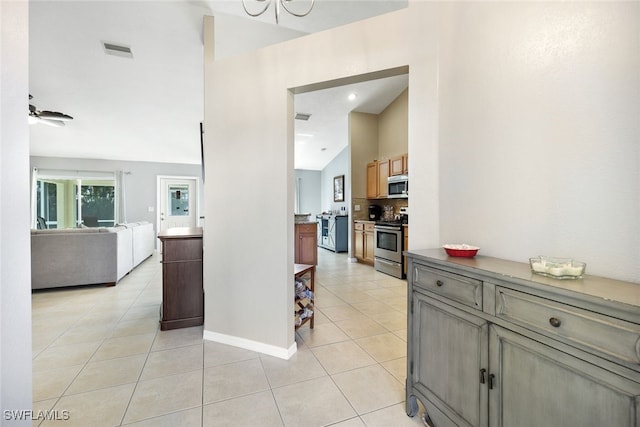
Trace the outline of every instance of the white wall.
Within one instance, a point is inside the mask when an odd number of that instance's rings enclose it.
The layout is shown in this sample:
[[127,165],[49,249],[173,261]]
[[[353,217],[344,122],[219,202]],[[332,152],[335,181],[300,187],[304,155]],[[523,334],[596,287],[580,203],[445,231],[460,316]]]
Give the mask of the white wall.
[[[288,89],[396,67],[409,66],[408,148],[412,186],[410,248],[435,247],[445,242],[462,240],[482,246],[481,253],[526,262],[529,255],[570,255],[587,262],[587,272],[640,282],[640,196],[638,127],[640,78],[638,3],[442,3],[413,1],[407,9],[276,45],[245,55],[208,64],[206,72],[205,115],[207,130],[207,179],[225,178],[242,167],[249,173],[238,174],[234,189],[216,189],[224,197],[240,192],[247,198],[237,204],[238,211],[255,213],[255,207],[268,202],[270,207],[257,222],[240,215],[225,221],[207,221],[205,265],[205,336],[249,347],[263,344],[281,354],[295,350],[291,311],[293,250],[293,152],[292,95]],[[241,79],[247,69],[260,78]],[[207,212],[214,211],[207,200]]]
[[303,170],[295,169],[295,177],[297,185],[299,185],[300,206],[299,213],[311,213],[313,218],[322,211],[321,204],[321,194],[322,188],[321,171],[309,170]]
[[3,426],[16,425],[31,426],[31,419],[20,421],[8,419],[4,411],[30,410],[32,405],[31,292],[30,258],[29,167],[29,144],[26,112],[28,108],[28,1],[4,2],[0,3],[0,102],[0,199],[4,201],[0,205],[0,406]]
[[[406,27],[393,29],[391,14],[332,30],[262,49],[253,53],[210,63],[205,60],[205,145],[207,179],[222,179],[233,174],[236,178],[234,188],[218,188],[215,192],[227,197],[240,192],[243,196],[236,206],[238,212],[245,213],[218,221],[207,190],[206,212],[210,212],[205,230],[205,338],[231,343],[286,357],[295,350],[291,302],[293,298],[293,180],[293,94],[287,89],[341,77],[397,67],[407,63],[404,46],[407,39]],[[249,211],[253,220],[258,206],[270,206],[260,213],[260,221],[247,221]],[[379,49],[391,55],[377,58],[368,56]],[[246,70],[252,70],[252,75],[260,78],[237,78],[246,74]]]
[[640,3],[581,3],[453,3],[442,4],[441,16],[448,28],[440,32],[440,107],[439,136],[441,242],[467,242],[482,246],[481,253],[527,262],[528,257],[543,255],[573,258],[587,262],[587,272],[640,282]]
[[[348,208],[350,205],[351,194],[350,171],[350,152],[349,147],[345,147],[322,171],[322,184],[321,205],[322,211],[340,211],[342,207]],[[344,202],[334,202],[334,191],[333,193],[334,177],[344,175]]]

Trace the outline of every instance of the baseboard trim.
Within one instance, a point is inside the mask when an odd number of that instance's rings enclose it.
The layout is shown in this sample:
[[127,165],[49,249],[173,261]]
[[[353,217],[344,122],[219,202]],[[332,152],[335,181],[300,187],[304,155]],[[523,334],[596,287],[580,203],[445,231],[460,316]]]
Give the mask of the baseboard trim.
[[203,335],[203,339],[249,350],[254,351],[276,357],[287,360],[291,358],[297,351],[297,344],[295,341],[288,349],[267,344],[243,338],[210,331],[204,330]]

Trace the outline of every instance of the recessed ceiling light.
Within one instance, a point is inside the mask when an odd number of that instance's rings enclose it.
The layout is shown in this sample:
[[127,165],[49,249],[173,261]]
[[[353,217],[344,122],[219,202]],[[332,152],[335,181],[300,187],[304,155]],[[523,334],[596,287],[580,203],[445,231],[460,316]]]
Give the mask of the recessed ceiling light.
[[321,148],[321,151],[326,151],[327,149],[328,148],[325,147]]
[[348,99],[351,101],[353,101],[357,98],[357,94],[353,93],[352,93],[348,95]]

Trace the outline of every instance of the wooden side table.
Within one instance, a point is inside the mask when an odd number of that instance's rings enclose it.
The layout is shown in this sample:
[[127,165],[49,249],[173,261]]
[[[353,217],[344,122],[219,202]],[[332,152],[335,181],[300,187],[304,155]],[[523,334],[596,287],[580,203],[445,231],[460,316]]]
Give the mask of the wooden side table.
[[161,308],[160,324],[161,330],[167,330],[202,325],[204,321],[203,263],[203,250],[202,227],[196,227],[192,228],[182,227],[168,229],[159,233],[158,238],[162,241],[163,289],[163,298]]

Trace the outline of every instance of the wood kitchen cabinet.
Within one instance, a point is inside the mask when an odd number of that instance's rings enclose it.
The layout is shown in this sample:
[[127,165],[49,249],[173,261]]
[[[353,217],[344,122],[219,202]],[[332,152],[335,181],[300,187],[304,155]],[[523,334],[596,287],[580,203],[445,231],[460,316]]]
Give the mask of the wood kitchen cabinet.
[[366,175],[366,197],[369,199],[374,199],[378,197],[378,167],[377,162],[372,162],[367,164]]
[[160,324],[161,330],[167,330],[202,325],[204,321],[203,263],[202,227],[189,228],[184,226],[179,228],[171,228],[157,234],[162,246],[162,299]]
[[378,185],[377,198],[386,198],[388,194],[388,184],[387,180],[389,176],[389,166],[390,164],[388,160],[384,161],[378,161]]
[[361,262],[373,265],[374,261],[374,223],[369,221],[354,221],[354,256]]
[[394,157],[389,160],[390,167],[389,176],[402,175],[406,175],[408,172],[408,158],[407,153],[399,156]]
[[314,222],[312,223],[299,223],[295,224],[295,247],[294,262],[298,264],[317,265],[317,244],[318,246],[317,232],[318,224]]
[[638,427],[640,422],[640,353],[637,348],[640,337],[640,305],[637,298],[638,285],[609,279],[590,277],[567,282],[534,275],[526,264],[479,256],[473,259],[449,258],[440,249],[409,252],[409,285],[407,373],[407,414],[415,415],[419,397],[434,426],[480,426],[499,427],[570,426],[593,427],[607,425]]
[[397,156],[387,160],[371,162],[367,164],[366,175],[366,198],[371,199],[386,198],[388,195],[388,182],[387,180],[389,176],[408,174],[408,166],[407,155],[406,155]]
[[389,176],[389,160],[383,161],[375,161],[367,164],[367,171],[366,175],[367,179],[367,199],[386,198],[388,194],[387,179]]

